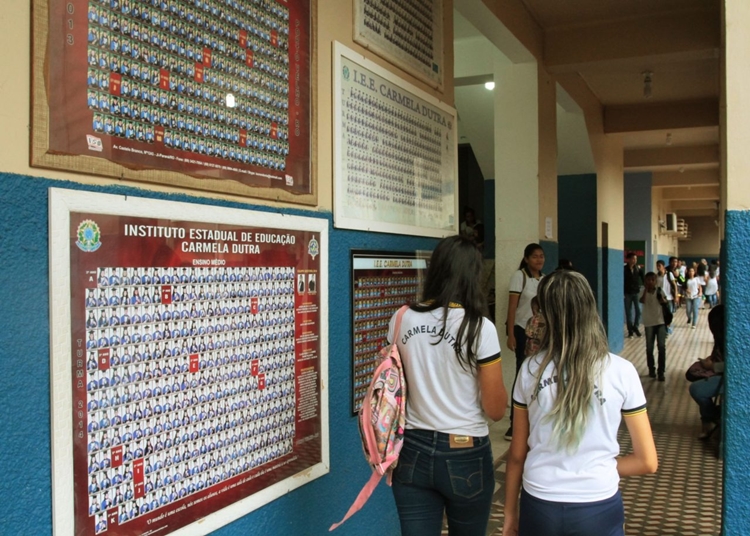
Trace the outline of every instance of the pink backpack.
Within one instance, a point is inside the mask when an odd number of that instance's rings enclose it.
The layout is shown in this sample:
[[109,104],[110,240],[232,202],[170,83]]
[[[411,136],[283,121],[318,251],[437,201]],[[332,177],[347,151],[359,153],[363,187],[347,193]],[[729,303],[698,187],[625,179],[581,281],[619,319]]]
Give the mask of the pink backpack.
[[367,501],[384,474],[390,487],[392,472],[396,466],[404,438],[406,398],[406,383],[397,343],[402,316],[409,306],[403,306],[397,314],[392,345],[381,350],[382,361],[375,371],[358,416],[360,434],[365,458],[372,468],[373,473],[342,520],[330,527],[329,531],[334,530],[359,510]]

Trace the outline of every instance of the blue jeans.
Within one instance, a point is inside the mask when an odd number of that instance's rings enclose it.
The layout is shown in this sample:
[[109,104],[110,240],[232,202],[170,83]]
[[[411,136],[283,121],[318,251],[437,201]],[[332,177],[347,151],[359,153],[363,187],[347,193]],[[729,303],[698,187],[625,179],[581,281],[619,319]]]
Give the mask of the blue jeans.
[[[640,324],[641,312],[639,301],[640,297],[639,293],[630,294],[626,293],[624,296],[625,314],[627,324],[628,332],[631,336],[637,330]],[[631,309],[635,312],[631,316]]]
[[611,498],[600,501],[585,503],[574,503],[552,502],[536,498],[522,490],[520,499],[519,536],[624,536],[624,508],[622,499],[619,489]]
[[721,387],[722,375],[715,375],[711,377],[693,382],[689,385],[689,390],[691,397],[695,400],[698,405],[702,422],[714,422],[718,416],[716,413],[716,408],[713,398],[718,395]]
[[717,305],[718,301],[718,299],[717,294],[706,294],[705,297],[707,302],[711,308]]
[[690,322],[693,326],[697,325],[699,313],[701,307],[702,301],[701,297],[694,298],[687,298],[686,303],[686,311],[689,324]]
[[646,341],[647,363],[649,371],[655,371],[654,352],[654,342],[656,341],[658,349],[658,374],[663,376],[665,372],[666,354],[666,346],[665,346],[667,330],[665,324],[654,326],[645,326]]
[[448,434],[433,431],[406,429],[405,440],[393,477],[392,488],[399,516],[402,536],[440,536],[444,512],[448,520],[450,536],[485,536],[495,484],[492,452],[489,437],[473,438],[474,446],[467,448],[451,448]]

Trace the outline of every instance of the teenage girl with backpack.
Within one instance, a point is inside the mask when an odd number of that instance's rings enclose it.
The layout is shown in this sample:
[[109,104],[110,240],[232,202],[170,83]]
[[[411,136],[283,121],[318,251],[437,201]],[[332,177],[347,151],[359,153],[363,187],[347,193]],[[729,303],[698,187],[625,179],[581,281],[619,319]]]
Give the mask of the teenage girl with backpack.
[[[624,508],[618,485],[620,477],[656,472],[658,462],[639,374],[629,361],[608,352],[608,341],[598,314],[595,299],[588,283],[582,275],[571,271],[556,271],[542,280],[537,291],[540,309],[547,326],[539,352],[523,362],[512,396],[516,413],[506,472],[505,518],[502,536],[624,536]],[[633,453],[621,457],[617,439],[618,429],[623,417],[633,444]]]
[[[507,402],[502,373],[499,342],[496,328],[486,316],[486,303],[480,284],[483,258],[473,242],[465,236],[451,236],[440,241],[432,254],[425,282],[422,301],[412,304],[402,317],[397,343],[405,372],[407,389],[406,424],[403,447],[394,473],[392,486],[403,536],[439,536],[445,514],[451,534],[485,536],[495,484],[492,454],[486,417],[497,421],[503,417]],[[388,338],[392,341],[396,318],[396,314],[391,320]]]

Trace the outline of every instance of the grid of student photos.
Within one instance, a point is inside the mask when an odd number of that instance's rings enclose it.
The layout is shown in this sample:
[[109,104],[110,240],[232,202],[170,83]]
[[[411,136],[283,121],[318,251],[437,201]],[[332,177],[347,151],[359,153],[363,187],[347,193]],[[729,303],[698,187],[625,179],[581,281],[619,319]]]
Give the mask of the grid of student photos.
[[[389,321],[395,312],[403,305],[417,300],[422,287],[423,270],[418,268],[405,270],[399,268],[377,267],[362,268],[353,270],[353,327],[354,347],[353,358],[352,413],[356,414],[360,409],[374,372],[381,360],[379,353],[387,342]],[[382,259],[386,263],[396,257],[377,257],[365,252],[353,254],[353,258]],[[425,267],[423,258],[418,267]],[[401,258],[395,261],[401,263]]]
[[95,516],[96,533],[107,529],[107,516],[115,507],[119,525],[293,452],[295,430],[295,270],[291,267],[217,267],[139,268],[99,267],[97,287],[87,289],[85,301],[87,338],[86,345],[87,434],[89,516]]
[[284,3],[270,0],[88,0],[87,107],[93,111],[93,130],[99,133],[148,144],[162,143],[167,147],[199,155],[279,171],[285,170],[289,146],[289,9]]
[[433,15],[436,9],[435,0],[360,0],[362,4],[363,25],[395,46],[408,56],[423,65],[428,70],[434,70],[438,67],[434,64]]
[[379,201],[397,205],[407,215],[419,214],[428,219],[441,219],[444,208],[442,169],[445,158],[442,146],[443,130],[428,119],[418,114],[409,112],[388,100],[372,95],[370,91],[352,87],[343,103],[344,131],[347,139],[346,160],[347,182],[347,194],[355,200],[358,207],[376,209]]

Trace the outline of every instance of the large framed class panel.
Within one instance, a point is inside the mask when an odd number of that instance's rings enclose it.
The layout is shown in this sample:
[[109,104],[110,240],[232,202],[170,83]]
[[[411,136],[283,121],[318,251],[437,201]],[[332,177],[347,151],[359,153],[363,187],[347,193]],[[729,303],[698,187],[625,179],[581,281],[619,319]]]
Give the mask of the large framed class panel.
[[327,220],[114,195],[50,189],[50,257],[53,527],[56,535],[206,534],[329,471],[327,391],[328,253]]
[[405,71],[421,79],[432,86],[442,90],[444,65],[443,34],[444,25],[442,0],[355,0],[354,40]]
[[333,51],[334,75],[334,227],[420,236],[443,237],[458,232],[456,114],[454,109],[341,44],[334,43]]
[[32,165],[189,188],[315,205],[318,197],[311,174],[312,74],[311,4],[309,0],[246,2],[215,0],[164,0],[153,2],[134,0],[33,0]]
[[352,250],[351,255],[352,276],[353,346],[352,379],[352,413],[356,414],[361,406],[374,371],[380,363],[379,352],[387,342],[388,325],[391,317],[401,306],[418,300],[421,296],[423,283],[431,251],[418,251],[409,253],[368,250]]

